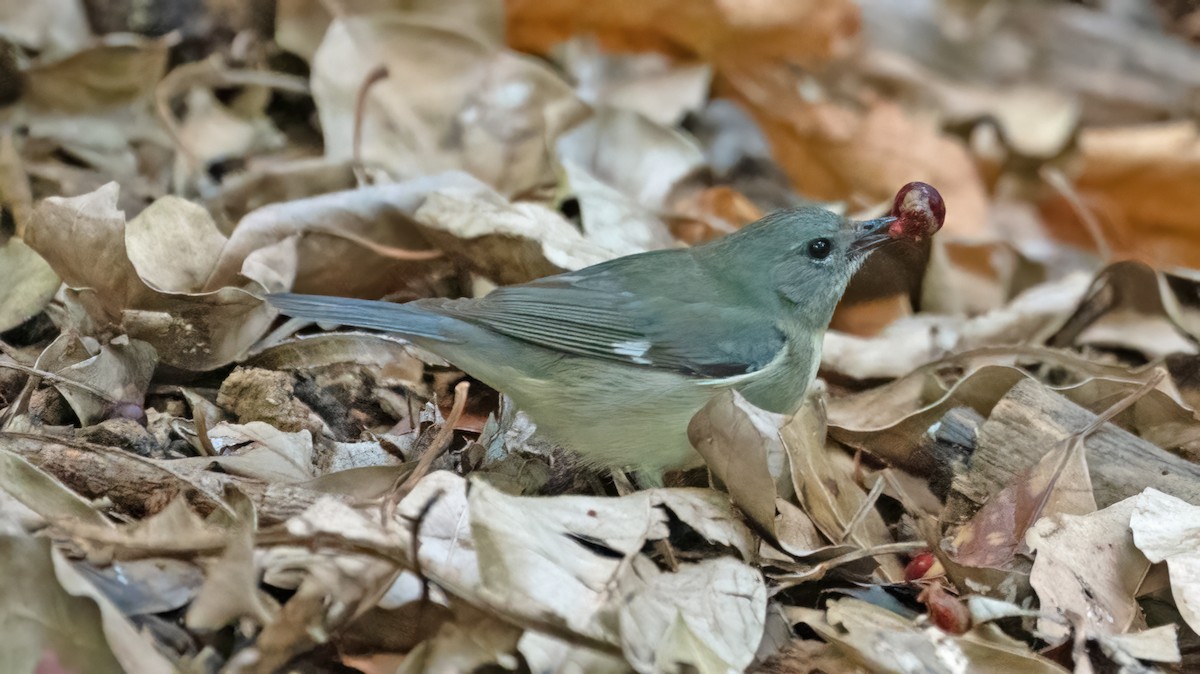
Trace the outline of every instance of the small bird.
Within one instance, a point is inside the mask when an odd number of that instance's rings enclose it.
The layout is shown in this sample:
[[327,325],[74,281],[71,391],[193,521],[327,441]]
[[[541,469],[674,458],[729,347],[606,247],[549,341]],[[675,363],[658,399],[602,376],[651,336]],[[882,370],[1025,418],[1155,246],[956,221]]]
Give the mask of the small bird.
[[484,297],[468,299],[427,298],[402,304],[312,295],[273,294],[266,299],[284,313],[296,317],[392,332],[441,357],[473,377],[510,396],[551,439],[576,452],[586,465],[634,470],[644,485],[661,484],[663,472],[701,464],[686,435],[690,419],[722,390],[733,389],[763,410],[789,415],[797,409],[818,370],[824,333],[851,277],[873,250],[890,241],[921,238],[939,229],[946,214],[940,193],[925,183],[909,183],[897,194],[892,216],[857,222],[814,206],[777,211],[721,239],[697,247],[653,251],[617,258],[589,267],[494,290]]

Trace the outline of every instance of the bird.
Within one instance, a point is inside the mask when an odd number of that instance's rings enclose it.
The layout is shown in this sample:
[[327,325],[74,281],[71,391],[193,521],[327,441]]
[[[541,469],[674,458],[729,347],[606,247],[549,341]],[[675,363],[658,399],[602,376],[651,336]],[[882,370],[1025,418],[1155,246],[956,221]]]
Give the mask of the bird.
[[940,194],[925,183],[909,183],[898,192],[891,215],[859,222],[813,205],[776,211],[722,238],[698,246],[641,252],[517,285],[502,286],[479,298],[427,298],[404,303],[289,293],[269,294],[266,299],[284,315],[395,333],[511,398],[549,439],[574,452],[585,466],[632,471],[643,486],[661,485],[664,473],[703,464],[687,437],[691,418],[718,394],[731,389],[762,410],[786,415],[796,412],[818,371],[824,334],[848,282],[870,254],[888,242],[925,237],[940,228],[946,213]]

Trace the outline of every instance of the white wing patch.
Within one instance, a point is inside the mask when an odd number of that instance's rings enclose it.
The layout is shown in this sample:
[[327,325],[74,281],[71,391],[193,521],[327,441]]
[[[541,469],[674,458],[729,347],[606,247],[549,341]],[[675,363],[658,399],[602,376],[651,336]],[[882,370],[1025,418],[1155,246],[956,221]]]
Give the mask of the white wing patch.
[[617,342],[613,345],[613,351],[616,355],[628,357],[634,362],[640,364],[647,365],[652,364],[650,360],[644,357],[651,346],[650,342],[645,340],[629,340]]

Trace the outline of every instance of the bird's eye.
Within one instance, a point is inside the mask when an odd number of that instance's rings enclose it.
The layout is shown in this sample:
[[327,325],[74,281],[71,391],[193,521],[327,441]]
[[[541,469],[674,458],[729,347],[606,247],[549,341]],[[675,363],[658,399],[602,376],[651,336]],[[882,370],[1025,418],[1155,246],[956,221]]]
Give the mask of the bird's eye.
[[829,256],[833,249],[833,244],[831,240],[827,238],[819,238],[808,242],[807,249],[808,256],[816,260],[822,260]]

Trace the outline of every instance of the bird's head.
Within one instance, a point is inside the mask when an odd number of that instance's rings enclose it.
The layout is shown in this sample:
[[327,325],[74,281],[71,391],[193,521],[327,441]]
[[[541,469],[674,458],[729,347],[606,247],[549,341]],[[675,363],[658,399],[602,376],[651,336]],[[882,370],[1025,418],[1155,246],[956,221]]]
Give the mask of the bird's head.
[[744,244],[754,249],[756,263],[769,265],[769,276],[778,292],[823,329],[853,275],[874,250],[896,241],[916,241],[937,231],[945,220],[945,206],[940,194],[925,183],[909,183],[897,193],[891,215],[864,221],[856,221],[815,206],[808,206],[776,212],[745,228],[731,239],[744,237]]

